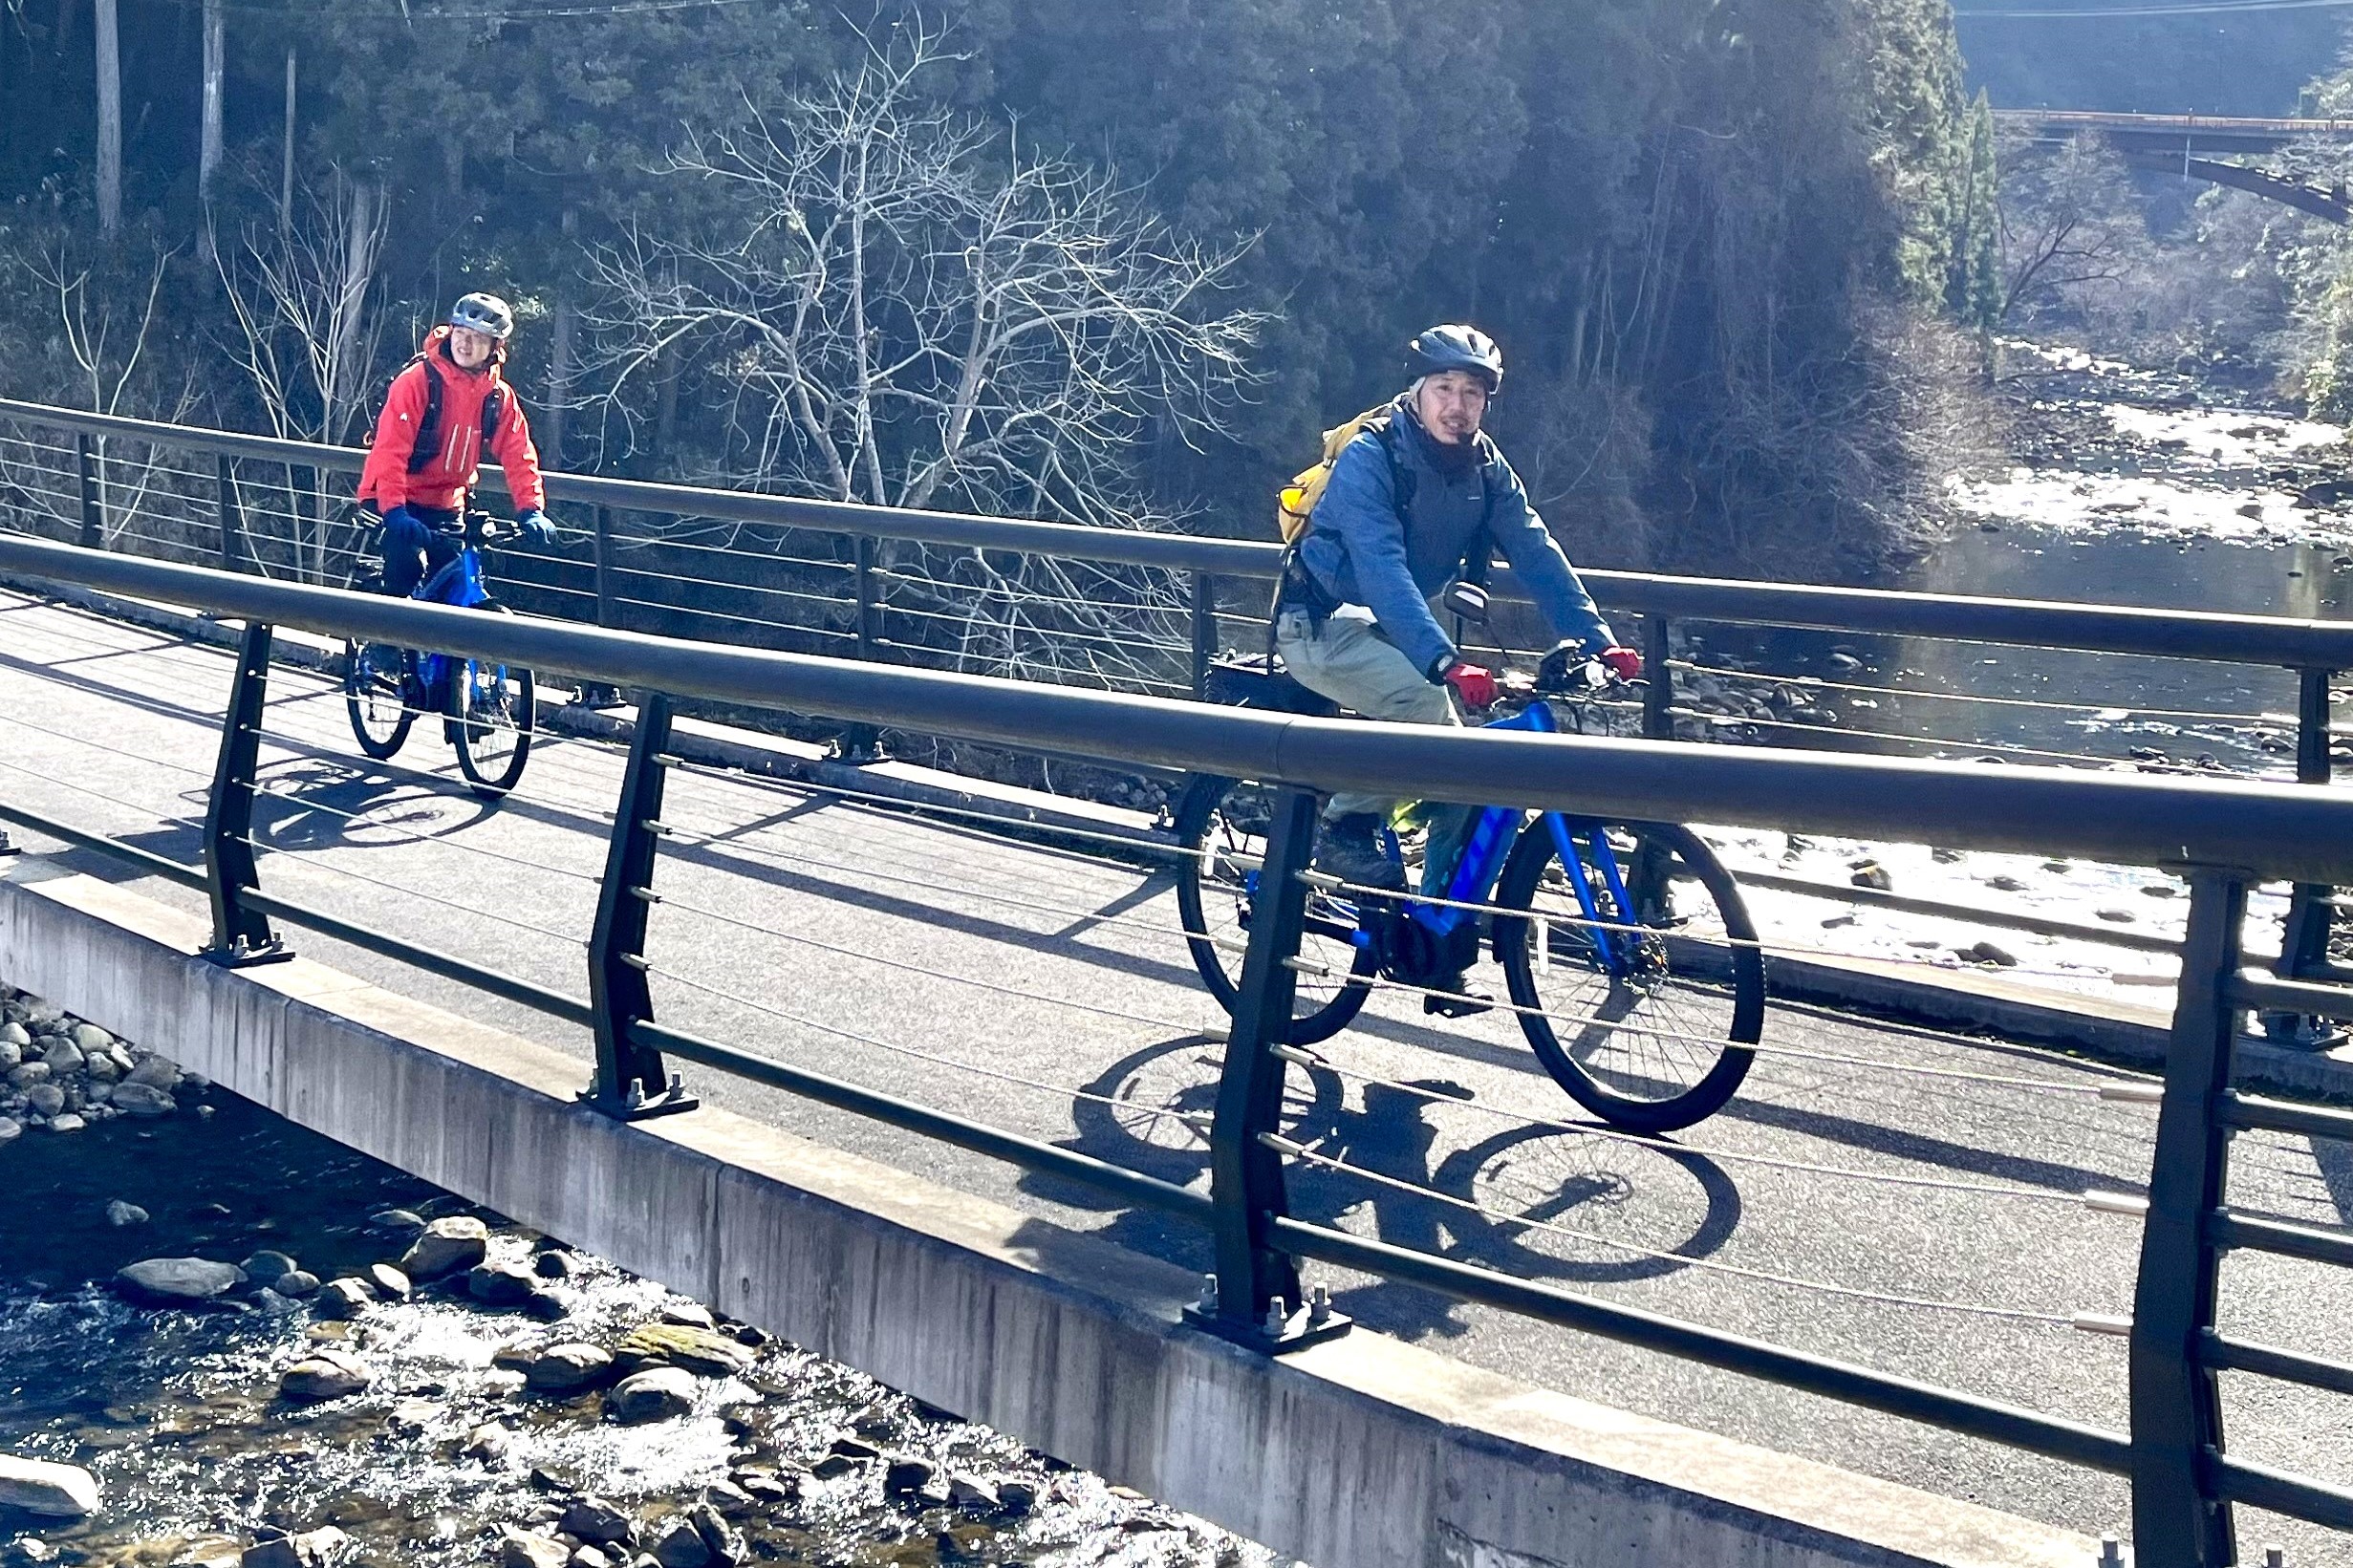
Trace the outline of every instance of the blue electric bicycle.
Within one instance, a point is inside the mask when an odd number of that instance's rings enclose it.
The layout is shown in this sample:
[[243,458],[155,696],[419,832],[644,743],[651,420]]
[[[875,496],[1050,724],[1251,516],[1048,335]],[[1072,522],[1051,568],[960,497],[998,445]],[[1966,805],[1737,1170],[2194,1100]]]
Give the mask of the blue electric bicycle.
[[[1689,1126],[1719,1109],[1746,1077],[1762,1028],[1765,982],[1754,926],[1734,879],[1701,839],[1681,826],[1487,806],[1474,811],[1441,899],[1311,881],[1290,1044],[1313,1044],[1344,1029],[1367,1002],[1376,977],[1425,991],[1429,1011],[1456,1016],[1468,1009],[1444,988],[1490,948],[1507,981],[1512,1013],[1543,1064],[1566,1092],[1592,1113],[1630,1130],[1658,1133]],[[1239,998],[1241,963],[1277,791],[1250,781],[1196,776],[1178,800],[1174,829],[1189,853],[1179,864],[1177,894],[1191,953],[1204,982],[1231,1013]],[[1575,728],[1609,685],[1597,664],[1570,672],[1570,690],[1540,691],[1524,678],[1510,679],[1492,728],[1548,734],[1563,730],[1557,705],[1570,708]],[[1213,698],[1286,711],[1329,714],[1337,710],[1262,660],[1221,661],[1212,679]],[[1388,847],[1401,872],[1415,870],[1393,828]]]
[[[356,742],[371,759],[387,760],[400,750],[420,714],[439,715],[470,790],[484,799],[500,799],[515,787],[527,763],[535,728],[535,681],[531,671],[500,663],[404,649],[389,644],[347,641],[343,667],[347,709]],[[485,511],[465,511],[456,555],[421,582],[412,598],[506,615],[512,612],[489,593],[483,551],[514,535]],[[355,591],[383,592],[380,569],[363,564],[346,585]],[[375,554],[376,533],[363,537],[363,551]]]

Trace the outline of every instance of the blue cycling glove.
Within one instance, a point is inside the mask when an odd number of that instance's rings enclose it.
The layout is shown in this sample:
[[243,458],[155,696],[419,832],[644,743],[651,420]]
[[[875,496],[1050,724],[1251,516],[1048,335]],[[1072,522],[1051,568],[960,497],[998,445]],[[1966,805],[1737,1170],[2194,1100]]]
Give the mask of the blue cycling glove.
[[384,513],[381,521],[384,550],[389,553],[397,549],[421,551],[426,548],[429,532],[427,525],[405,505],[400,505]]
[[558,529],[543,509],[529,508],[518,514],[515,521],[523,536],[535,544],[545,546],[553,544],[557,539]]

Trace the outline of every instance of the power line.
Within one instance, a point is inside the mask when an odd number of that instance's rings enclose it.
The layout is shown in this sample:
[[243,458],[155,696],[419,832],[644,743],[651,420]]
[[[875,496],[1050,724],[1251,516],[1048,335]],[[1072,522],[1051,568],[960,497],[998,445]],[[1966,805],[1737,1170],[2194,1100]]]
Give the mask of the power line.
[[[512,7],[465,10],[416,7],[400,0],[399,18],[409,25],[444,20],[528,21],[546,19],[590,19],[657,12],[708,9],[749,3],[753,0],[615,0],[609,4],[563,4],[541,7]],[[227,0],[223,9],[232,12],[288,17],[327,17],[348,20],[351,12],[343,8],[257,4]],[[169,0],[184,9],[202,0]],[[393,19],[388,11],[380,19]]]
[[2340,9],[2353,4],[2353,0],[2191,0],[2182,4],[2116,7],[2111,8],[1954,10],[1956,19],[1984,18],[2063,18],[2152,17],[2228,14],[2318,9]]

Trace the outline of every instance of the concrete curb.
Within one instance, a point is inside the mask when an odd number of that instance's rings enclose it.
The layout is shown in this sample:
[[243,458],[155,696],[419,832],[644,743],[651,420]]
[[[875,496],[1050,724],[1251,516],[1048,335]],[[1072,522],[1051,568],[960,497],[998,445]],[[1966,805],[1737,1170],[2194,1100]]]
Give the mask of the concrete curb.
[[207,934],[202,920],[32,857],[0,881],[0,975],[113,1030],[164,1051],[280,1114],[904,1389],[1302,1558],[1360,1568],[1545,1568],[1599,1563],[1653,1568],[2083,1568],[2092,1541],[1993,1511],[1542,1390],[1365,1330],[1275,1362],[1181,1325],[1177,1313],[1197,1282],[1186,1271],[715,1108],[638,1125],[615,1124],[572,1102],[582,1065],[557,1052],[387,993],[308,960],[233,971],[192,956]]
[[[2142,1068],[2162,1068],[2170,1038],[2170,1011],[2042,990],[1993,975],[1931,972],[1858,958],[1839,960],[1769,955],[1766,961],[1772,996],[1867,1012],[1891,1020],[1944,1030],[1984,1032]],[[690,762],[919,806],[1095,839],[1109,837],[1149,851],[1168,849],[1171,841],[1148,814],[895,762],[853,763],[835,759],[822,746],[706,720],[681,718],[676,724],[677,752]],[[2234,1081],[2249,1088],[2353,1104],[2353,1045],[2327,1054],[2288,1051],[2252,1034],[2240,1040]],[[37,591],[114,618],[197,641],[233,647],[238,627],[171,607],[63,585],[0,576],[0,585]],[[540,721],[550,733],[626,742],[632,732],[635,708],[596,710],[546,700]],[[278,660],[295,667],[337,674],[341,649],[301,633],[285,633],[273,644]]]

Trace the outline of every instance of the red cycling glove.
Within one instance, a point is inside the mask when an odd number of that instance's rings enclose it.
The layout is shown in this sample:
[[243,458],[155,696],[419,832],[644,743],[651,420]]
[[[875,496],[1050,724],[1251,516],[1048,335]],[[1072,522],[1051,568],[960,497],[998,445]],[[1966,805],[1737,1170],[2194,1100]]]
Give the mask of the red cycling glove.
[[1457,660],[1450,665],[1442,675],[1443,682],[1452,687],[1467,707],[1481,712],[1493,706],[1498,699],[1499,692],[1494,677],[1488,669]]
[[1631,681],[1640,677],[1644,669],[1642,657],[1635,650],[1620,645],[1613,645],[1603,649],[1595,657],[1620,680]]

